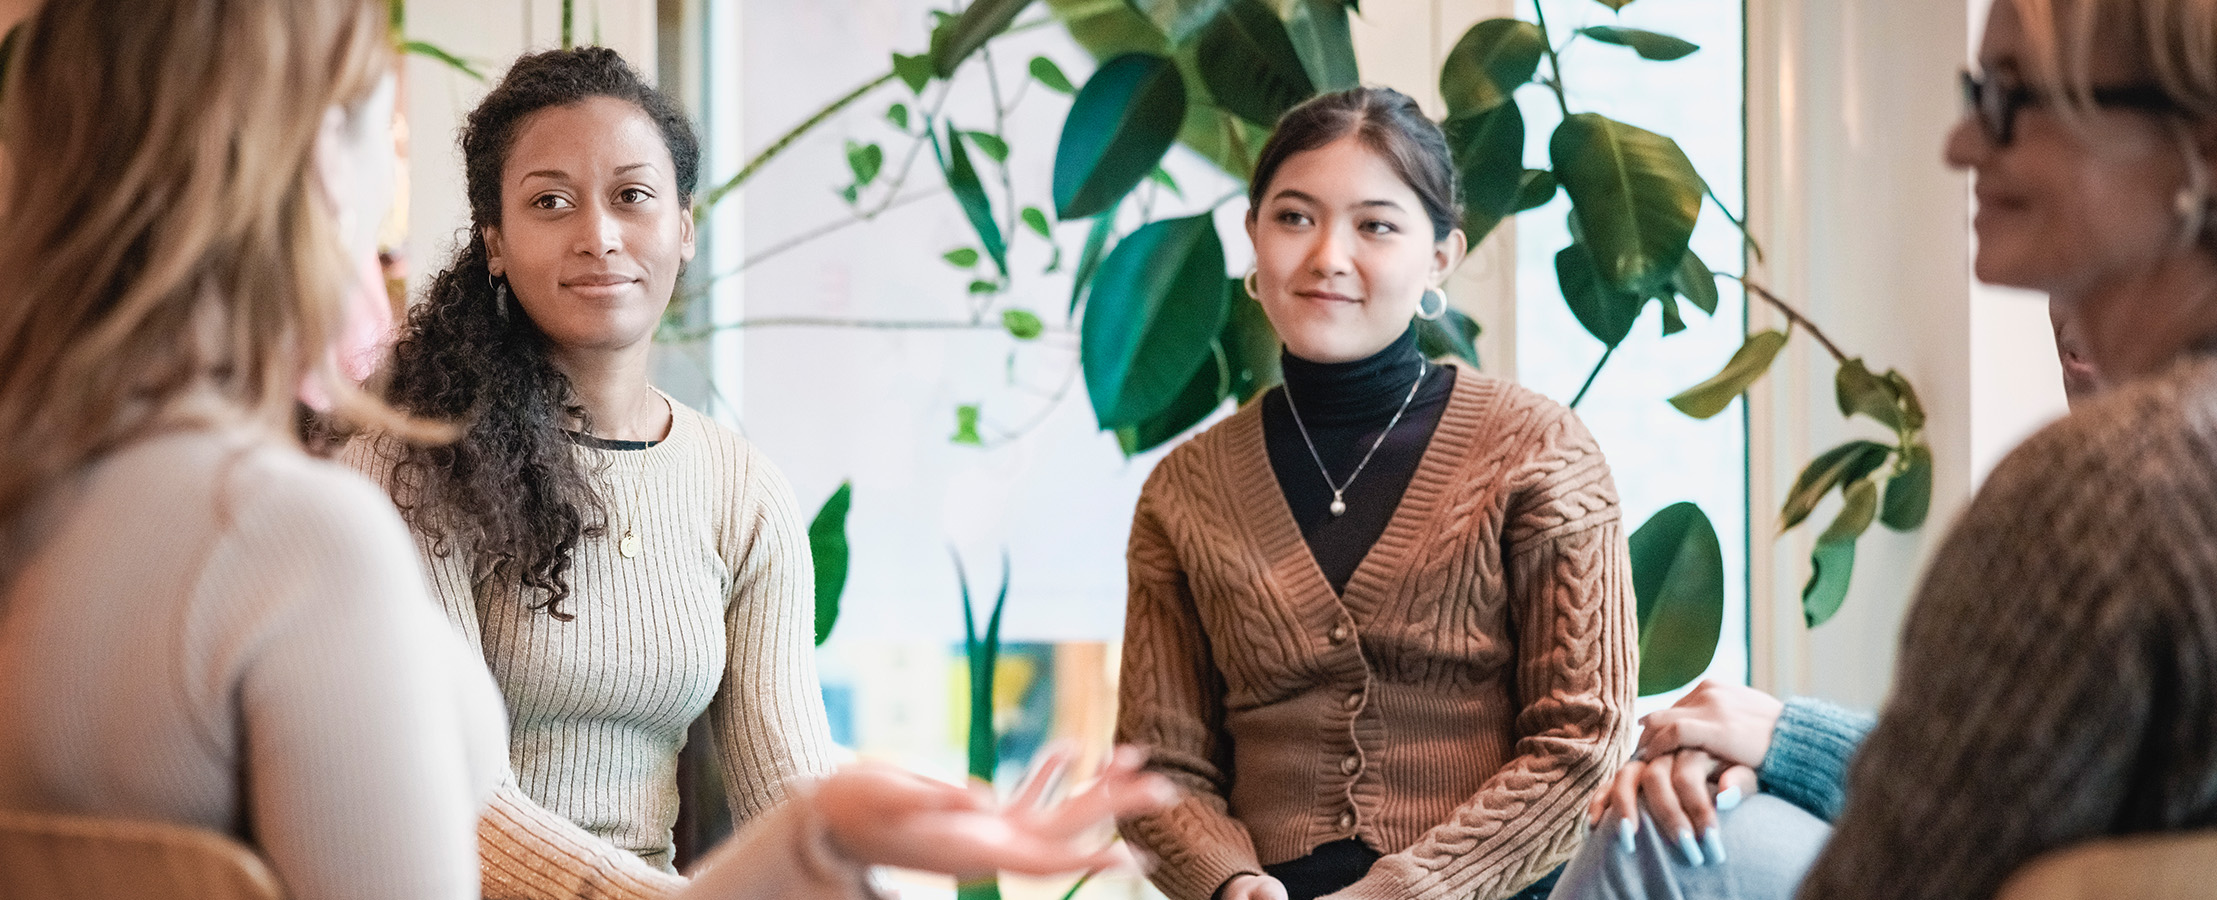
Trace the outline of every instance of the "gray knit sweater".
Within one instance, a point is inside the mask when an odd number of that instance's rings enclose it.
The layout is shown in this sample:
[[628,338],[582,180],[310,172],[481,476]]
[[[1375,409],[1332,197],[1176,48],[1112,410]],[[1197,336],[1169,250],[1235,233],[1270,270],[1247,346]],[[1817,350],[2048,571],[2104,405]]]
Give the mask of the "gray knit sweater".
[[2105,835],[2217,825],[2217,360],[2196,358],[2112,391],[2033,437],[1996,467],[1933,561],[1908,616],[1891,699],[1851,767],[1847,801],[1833,837],[1802,885],[1802,898],[1989,898],[2010,872],[2041,852]]

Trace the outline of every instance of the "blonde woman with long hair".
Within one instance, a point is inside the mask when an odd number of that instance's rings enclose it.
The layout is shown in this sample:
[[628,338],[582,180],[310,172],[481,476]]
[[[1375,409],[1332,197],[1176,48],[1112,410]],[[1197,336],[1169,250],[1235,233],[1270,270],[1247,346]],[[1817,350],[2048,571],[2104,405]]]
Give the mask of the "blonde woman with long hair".
[[0,100],[7,179],[0,195],[0,407],[0,808],[183,823],[228,834],[254,846],[294,898],[470,898],[478,887],[473,837],[479,801],[499,773],[498,697],[430,603],[408,533],[378,488],[340,467],[302,454],[292,427],[304,386],[344,417],[425,433],[352,389],[327,349],[343,328],[361,228],[345,228],[390,152],[392,60],[383,4],[369,0],[145,0],[131,4],[51,2],[23,26]]
[[[2076,843],[2120,834],[2217,827],[2217,235],[2212,170],[2217,164],[2217,0],[1995,0],[1975,67],[1960,78],[1966,111],[1945,142],[1947,164],[1976,176],[1976,274],[1982,281],[2047,292],[2067,375],[2080,392],[2068,416],[2030,438],[1994,469],[1931,562],[1905,623],[1890,701],[1874,722],[1800,699],[1784,703],[1747,688],[1703,687],[1677,708],[1649,718],[1638,761],[1597,808],[1606,838],[1587,842],[1557,897],[1986,898],[2034,856]],[[1752,769],[1765,792],[1718,816],[1711,803],[1721,775],[1729,791]]]

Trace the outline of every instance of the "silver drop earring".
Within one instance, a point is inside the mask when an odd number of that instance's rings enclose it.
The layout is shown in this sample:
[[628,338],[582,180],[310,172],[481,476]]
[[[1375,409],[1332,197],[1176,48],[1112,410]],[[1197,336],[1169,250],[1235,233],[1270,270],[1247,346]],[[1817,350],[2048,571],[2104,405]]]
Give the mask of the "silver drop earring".
[[509,318],[508,290],[504,280],[488,273],[488,283],[494,293],[494,303],[497,315],[503,322]]

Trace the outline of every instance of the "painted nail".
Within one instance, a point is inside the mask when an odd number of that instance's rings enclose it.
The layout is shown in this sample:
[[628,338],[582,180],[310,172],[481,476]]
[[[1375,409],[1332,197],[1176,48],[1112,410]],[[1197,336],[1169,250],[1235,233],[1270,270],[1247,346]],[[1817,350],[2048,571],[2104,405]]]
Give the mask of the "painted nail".
[[1707,863],[1711,865],[1723,865],[1727,859],[1721,840],[1721,833],[1718,827],[1712,826],[1704,830],[1701,839],[1701,847],[1705,854]]
[[1635,839],[1638,828],[1637,824],[1633,819],[1628,818],[1620,820],[1618,829],[1619,835],[1619,847],[1622,852],[1628,855],[1635,853],[1636,849]]
[[1727,812],[1737,807],[1743,800],[1742,792],[1737,785],[1728,786],[1715,797],[1715,808],[1720,812]]
[[1688,865],[1694,867],[1704,866],[1704,856],[1696,842],[1694,834],[1691,829],[1683,829],[1678,832],[1676,839],[1677,846]]

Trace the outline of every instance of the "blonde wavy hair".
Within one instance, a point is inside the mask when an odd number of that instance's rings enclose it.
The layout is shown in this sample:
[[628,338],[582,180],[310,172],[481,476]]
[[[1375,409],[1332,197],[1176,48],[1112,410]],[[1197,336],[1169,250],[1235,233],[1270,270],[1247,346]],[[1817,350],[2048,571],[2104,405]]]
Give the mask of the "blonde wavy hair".
[[2027,78],[2045,94],[2059,99],[2065,112],[2083,114],[2093,110],[2091,65],[2105,38],[2113,38],[2145,62],[2153,81],[2184,116],[2198,120],[2217,120],[2217,0],[1996,0],[2012,3],[2023,25],[2026,42]]
[[340,375],[328,347],[344,325],[345,292],[356,280],[315,163],[317,138],[326,109],[352,107],[370,95],[394,63],[385,3],[375,0],[136,0],[130,3],[54,1],[25,23],[0,86],[0,135],[12,160],[0,167],[0,214],[9,238],[0,242],[0,524],[20,514],[44,486],[119,445],[184,420],[245,419],[289,435],[303,384],[319,387],[342,418],[383,427],[409,424]]

